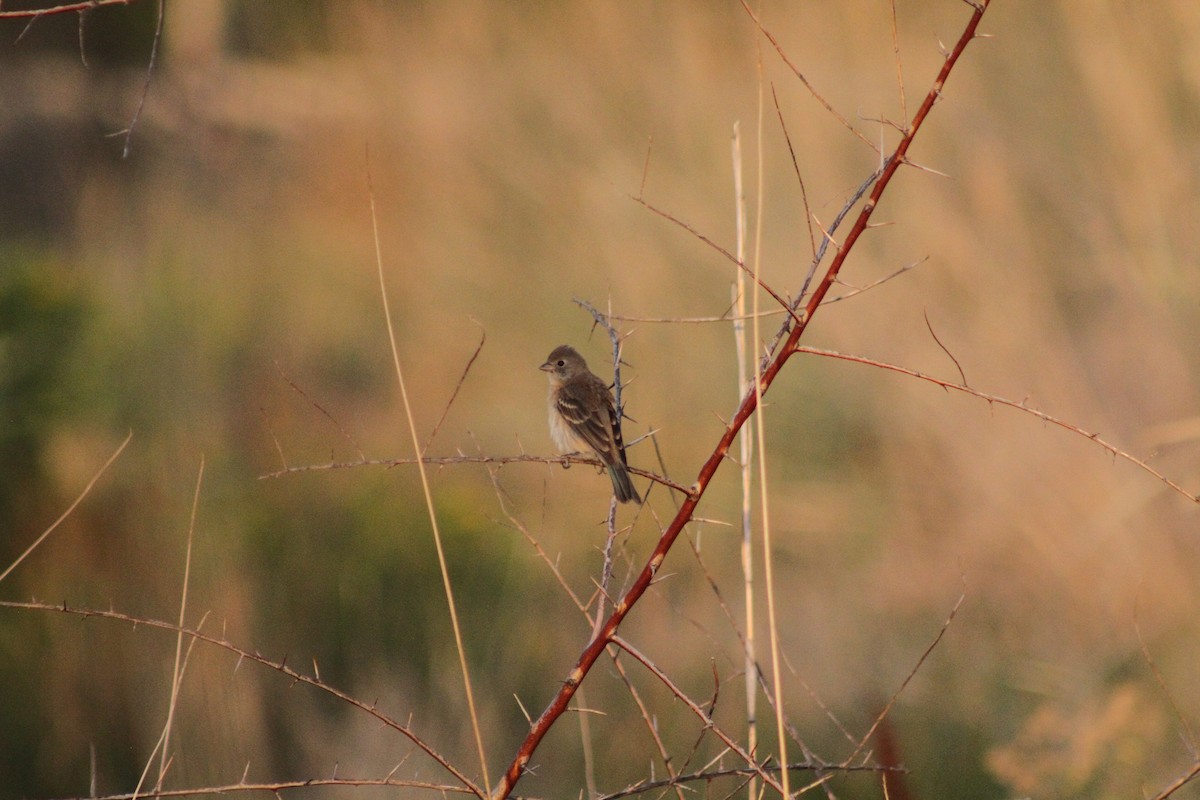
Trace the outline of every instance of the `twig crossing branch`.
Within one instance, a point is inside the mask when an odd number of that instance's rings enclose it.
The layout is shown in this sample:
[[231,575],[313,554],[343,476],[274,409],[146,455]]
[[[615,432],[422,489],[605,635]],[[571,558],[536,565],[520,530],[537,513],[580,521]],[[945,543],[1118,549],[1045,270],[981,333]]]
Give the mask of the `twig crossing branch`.
[[[834,283],[846,258],[864,231],[880,198],[901,164],[915,136],[940,96],[946,80],[968,44],[975,38],[976,30],[990,0],[980,0],[956,45],[947,56],[932,86],[914,117],[909,129],[885,164],[881,173],[850,231],[806,304],[805,310],[762,374],[760,388],[747,391],[712,453],[700,470],[691,491],[670,524],[665,529],[648,560],[624,596],[617,601],[610,617],[582,653],[550,703],[533,724],[493,794],[495,800],[507,798],[521,778],[535,751],[550,729],[565,711],[580,684],[614,637],[627,614],[647,590],[681,531],[691,519],[699,502],[716,472],[724,461],[736,436],[757,407],[757,395],[764,395],[788,359],[796,352],[807,325]],[[788,316],[785,323],[791,323],[795,318]]]

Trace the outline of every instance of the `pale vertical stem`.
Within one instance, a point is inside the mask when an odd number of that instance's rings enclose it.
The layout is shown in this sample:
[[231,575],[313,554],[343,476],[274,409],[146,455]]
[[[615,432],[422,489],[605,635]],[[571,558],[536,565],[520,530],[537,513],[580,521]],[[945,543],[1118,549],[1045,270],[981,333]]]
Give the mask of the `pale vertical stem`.
[[[770,649],[775,697],[775,714],[779,753],[781,786],[785,800],[790,798],[786,732],[784,722],[784,696],[782,682],[773,577],[768,489],[765,454],[765,409],[762,400],[762,360],[755,357],[754,387],[757,411],[755,426],[761,507],[760,512],[761,520],[764,573],[767,601]],[[759,77],[758,114],[756,137],[757,182],[753,272],[761,278],[761,260],[762,226],[765,190],[764,185],[763,117],[764,111],[762,68],[760,59]],[[760,292],[754,290],[752,303],[753,339],[757,346],[760,341],[759,308]]]
[[584,762],[586,797],[590,800],[598,796],[595,778],[594,756],[590,731],[589,715],[582,685],[576,694],[576,707],[579,714],[581,739]]
[[181,670],[183,643],[183,634],[182,629],[185,623],[194,531],[200,493],[205,467],[205,458],[201,456],[187,536],[185,562],[178,623],[180,630],[177,635],[176,648],[171,691],[167,718],[162,739],[159,774],[155,789],[160,791],[169,763],[169,747],[171,730],[177,705],[179,690],[182,679]]
[[[757,700],[752,531],[752,438],[745,426],[739,435],[742,494],[742,525],[741,562],[743,577],[745,616],[744,672],[747,724],[747,751],[754,755],[757,747]],[[735,313],[733,328],[737,361],[737,390],[739,399],[749,385],[745,330],[745,271],[739,268],[736,272],[736,281],[732,288]],[[743,180],[740,127],[735,121],[732,142],[732,154],[736,217],[736,255],[739,262],[744,264],[746,231],[746,208]],[[758,794],[758,779],[752,776],[747,785],[747,797],[753,800]]]
[[432,532],[460,666],[471,724],[487,795],[491,794],[487,763],[457,611],[437,517],[410,401],[399,357],[398,347],[390,311],[382,262],[382,255],[373,187],[369,193],[379,284],[395,372],[413,445],[415,457]]
[[160,754],[160,765],[158,777],[152,793],[159,793],[171,762],[169,755],[170,736],[178,701],[179,691],[195,639],[191,639],[186,656],[183,652],[183,628],[186,615],[188,588],[190,580],[190,566],[195,522],[204,471],[204,459],[202,455],[200,463],[186,543],[186,551],[174,666],[166,721],[162,731],[143,769],[133,793],[133,798],[138,798],[151,768],[156,753]]

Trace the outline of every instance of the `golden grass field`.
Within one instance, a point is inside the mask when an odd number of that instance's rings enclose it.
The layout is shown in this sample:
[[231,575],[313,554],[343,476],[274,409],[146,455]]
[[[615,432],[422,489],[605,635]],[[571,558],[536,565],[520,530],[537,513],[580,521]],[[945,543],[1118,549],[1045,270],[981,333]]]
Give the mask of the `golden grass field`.
[[[630,450],[630,463],[690,485],[738,403],[734,337],[726,314],[736,267],[654,207],[731,252],[736,242],[731,136],[739,126],[751,234],[761,221],[760,277],[781,293],[798,291],[813,251],[787,130],[815,226],[826,226],[899,138],[897,126],[917,109],[972,10],[956,0],[897,3],[901,91],[888,2],[755,3],[764,27],[845,124],[806,89],[739,3],[563,4],[309,2],[288,7],[218,0],[168,4],[159,59],[127,160],[120,139],[142,92],[155,5],[97,9],[90,45],[111,54],[81,64],[74,16],[9,24],[0,74],[0,144],[10,167],[0,185],[0,244],[9,274],[0,342],[11,428],[2,558],[9,564],[62,513],[131,430],[131,443],[67,520],[0,585],[0,595],[178,622],[192,500],[197,495],[185,623],[320,679],[403,722],[483,785],[419,475],[413,466],[323,469],[259,480],[280,468],[413,456],[380,299],[371,200],[399,355],[422,442],[440,418],[481,338],[485,339],[428,453],[550,456],[541,360],[561,342],[579,347],[599,374],[611,373],[609,342],[574,297],[623,318],[628,440],[657,431]],[[871,220],[831,297],[911,269],[817,313],[801,343],[921,371],[1043,412],[1084,432],[896,372],[810,354],[793,356],[767,396],[764,434],[784,707],[789,724],[817,757],[839,764],[898,692],[869,755],[907,767],[890,798],[1154,797],[1200,759],[1200,506],[1087,436],[1093,433],[1195,494],[1200,486],[1200,5],[1080,2],[993,3],[915,142]],[[570,669],[592,630],[562,585],[586,599],[600,578],[609,483],[591,467],[517,463],[434,466],[429,473],[468,656],[491,784]],[[146,764],[154,787],[177,647],[173,633],[102,619],[0,608],[1,796],[82,797],[132,793]],[[166,789],[333,777],[398,779],[454,784],[449,774],[364,712],[202,642],[191,649],[173,717]],[[739,472],[727,463],[622,632],[698,703],[715,702],[714,722],[744,742]],[[667,768],[613,660],[602,659],[541,748],[518,796],[600,797],[641,779],[738,763],[676,696],[627,655],[620,660],[672,759]],[[620,589],[643,564],[678,501],[656,485],[643,509],[620,508],[613,582]],[[879,773],[837,773],[811,796],[884,797]],[[770,681],[760,515],[755,509],[755,588],[759,656]],[[414,787],[305,789],[303,797],[435,797]],[[777,753],[774,714],[759,693],[759,756]],[[24,358],[56,366],[37,393],[15,379]],[[737,779],[693,784],[694,797],[746,796]],[[761,320],[763,340],[779,326],[779,314]]]

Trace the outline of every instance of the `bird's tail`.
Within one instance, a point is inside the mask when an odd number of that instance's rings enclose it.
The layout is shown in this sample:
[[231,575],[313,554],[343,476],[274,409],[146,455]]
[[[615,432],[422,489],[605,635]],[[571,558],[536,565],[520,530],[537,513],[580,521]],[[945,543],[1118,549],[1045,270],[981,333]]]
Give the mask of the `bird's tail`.
[[640,504],[642,501],[632,484],[628,471],[623,464],[614,464],[606,466],[613,485],[614,493],[618,501],[622,503],[635,502]]

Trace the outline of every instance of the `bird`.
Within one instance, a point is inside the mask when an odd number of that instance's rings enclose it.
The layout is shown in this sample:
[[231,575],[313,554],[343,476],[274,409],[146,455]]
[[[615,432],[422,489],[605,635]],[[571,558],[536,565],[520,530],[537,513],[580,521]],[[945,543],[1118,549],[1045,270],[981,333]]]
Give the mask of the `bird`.
[[590,452],[598,456],[608,472],[616,499],[623,503],[642,502],[630,479],[618,411],[608,385],[599,377],[590,371],[583,356],[571,346],[561,345],[554,349],[539,369],[547,373],[549,382],[548,403],[550,435],[561,453]]

